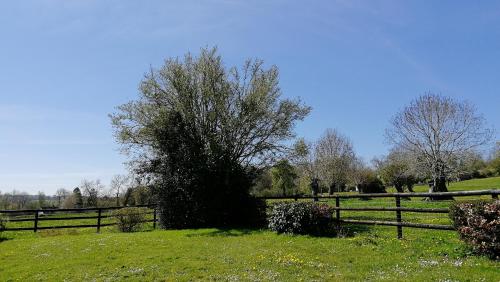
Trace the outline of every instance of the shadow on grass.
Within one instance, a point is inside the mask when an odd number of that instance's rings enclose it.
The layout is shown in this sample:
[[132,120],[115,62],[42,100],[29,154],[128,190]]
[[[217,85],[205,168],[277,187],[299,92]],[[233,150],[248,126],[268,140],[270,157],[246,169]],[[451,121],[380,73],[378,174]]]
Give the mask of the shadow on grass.
[[[269,229],[261,228],[218,228],[218,229],[186,234],[186,237],[238,237],[242,236],[259,234],[270,231]],[[343,225],[338,228],[336,228],[331,232],[324,233],[318,234],[300,234],[312,237],[323,238],[338,238],[353,237],[360,233],[366,232],[370,232],[370,226],[362,225]]]
[[209,237],[235,237],[261,233],[265,231],[266,230],[255,228],[219,228],[215,230],[208,230],[205,232],[193,233],[185,235],[188,237],[204,237],[202,236]]
[[372,226],[365,225],[343,224],[338,231],[338,236],[336,236],[341,238],[346,237],[353,237],[360,233],[370,232],[372,228]]
[[0,236],[0,242],[1,244],[4,240],[5,241],[9,240],[9,238],[3,237]]

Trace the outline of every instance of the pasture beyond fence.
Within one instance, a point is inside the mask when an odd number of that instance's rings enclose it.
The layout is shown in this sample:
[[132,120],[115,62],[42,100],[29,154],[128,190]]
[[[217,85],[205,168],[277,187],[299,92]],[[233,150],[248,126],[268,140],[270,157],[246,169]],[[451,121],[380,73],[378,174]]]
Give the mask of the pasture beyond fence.
[[[454,230],[453,225],[433,224],[427,224],[403,221],[403,212],[422,213],[449,213],[449,208],[425,208],[401,207],[401,200],[411,198],[431,198],[433,199],[455,197],[486,196],[490,195],[493,199],[497,199],[500,192],[497,188],[489,190],[462,191],[452,192],[424,193],[385,193],[363,194],[337,194],[321,196],[290,196],[260,197],[260,199],[269,200],[310,200],[317,201],[321,199],[335,199],[335,207],[332,207],[335,212],[335,220],[340,224],[354,224],[395,226],[397,229],[397,237],[402,239],[403,233],[403,227],[444,230]],[[62,209],[6,210],[0,210],[0,215],[8,215],[7,222],[33,222],[29,227],[8,227],[2,231],[35,231],[49,229],[76,228],[96,228],[96,232],[100,232],[101,227],[116,225],[116,222],[103,223],[102,220],[115,217],[112,215],[103,213],[123,208],[125,207],[98,207],[94,208]],[[348,199],[351,198],[365,199],[378,198],[394,198],[395,202],[395,207],[340,207],[341,199]],[[389,212],[395,212],[395,221],[367,220],[361,220],[344,217],[341,217],[341,211],[360,212],[372,211]],[[55,221],[71,221],[74,220],[95,220],[94,224],[63,225],[47,226],[39,226],[40,222]],[[146,207],[153,210],[144,214],[153,215],[153,218],[145,221],[152,223],[155,229],[158,221],[156,206],[144,205],[134,207]],[[93,213],[97,213],[97,215],[80,215],[84,213]],[[65,216],[51,216],[63,213]],[[77,216],[66,216],[69,214],[74,214]]]
[[[443,198],[448,199],[451,197],[462,197],[490,195],[494,199],[498,199],[498,195],[500,194],[500,190],[494,189],[488,190],[463,191],[449,192],[419,193],[384,193],[362,194],[337,194],[322,196],[291,196],[261,197],[261,199],[270,200],[294,200],[296,201],[306,199],[317,201],[321,199],[335,199],[335,218],[338,223],[374,225],[396,226],[397,230],[397,236],[400,240],[403,236],[403,227],[444,230],[454,230],[453,225],[431,224],[408,222],[403,221],[402,212],[425,213],[450,213],[449,208],[419,208],[401,207],[401,200],[415,197],[418,198],[427,198],[436,199]],[[349,198],[367,199],[376,198],[395,198],[395,207],[340,207],[340,199],[347,199]],[[395,212],[395,221],[365,220],[350,219],[341,217],[341,211],[363,212],[370,211]]]
[[[77,228],[95,228],[99,234],[101,227],[117,225],[116,222],[103,223],[103,219],[113,218],[114,216],[109,214],[107,215],[103,213],[125,208],[127,207],[96,207],[94,208],[55,209],[42,209],[20,210],[0,210],[0,215],[8,215],[8,222],[18,223],[19,222],[32,222],[31,227],[8,227],[2,231],[32,231],[36,232],[39,230],[54,229]],[[40,222],[55,221],[81,221],[84,220],[95,220],[95,224],[62,225],[48,226],[39,226]],[[148,208],[152,210],[142,214],[146,215],[153,215],[153,219],[143,221],[143,223],[152,222],[154,230],[158,221],[157,214],[157,210],[155,206],[145,205],[139,205],[131,207],[137,207]],[[97,215],[80,215],[86,213],[97,213]],[[51,215],[63,214],[63,216],[53,216]],[[75,215],[77,216],[66,216],[69,214]]]

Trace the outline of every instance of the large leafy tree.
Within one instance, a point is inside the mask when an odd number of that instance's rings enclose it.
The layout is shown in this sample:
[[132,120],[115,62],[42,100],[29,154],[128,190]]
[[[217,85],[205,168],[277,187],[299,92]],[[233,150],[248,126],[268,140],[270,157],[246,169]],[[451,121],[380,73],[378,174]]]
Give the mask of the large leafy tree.
[[282,99],[278,76],[278,70],[275,66],[265,69],[262,60],[249,60],[240,68],[225,68],[222,60],[215,49],[202,49],[198,58],[188,54],[182,59],[168,59],[160,69],[150,71],[141,83],[139,99],[120,106],[117,112],[111,115],[117,138],[130,158],[135,171],[146,177],[155,189],[160,208],[162,225],[166,227],[188,227],[237,223],[248,206],[253,167],[272,161],[286,150],[285,141],[293,137],[293,128],[296,122],[303,119],[311,110],[298,100]]
[[295,187],[295,182],[297,175],[293,166],[285,159],[278,162],[271,170],[272,185],[273,189],[277,190],[282,192],[282,195],[287,195],[287,191],[292,193]]

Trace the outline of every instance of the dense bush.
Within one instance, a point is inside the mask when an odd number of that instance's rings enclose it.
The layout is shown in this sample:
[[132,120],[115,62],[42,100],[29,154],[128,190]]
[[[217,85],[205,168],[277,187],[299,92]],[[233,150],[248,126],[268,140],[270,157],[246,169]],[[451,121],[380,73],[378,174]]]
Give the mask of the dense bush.
[[450,210],[450,216],[454,223],[455,227],[459,233],[461,238],[478,254],[483,254],[495,259],[500,259],[500,201],[498,200],[492,202],[487,202],[481,201],[471,202],[455,203]]
[[146,213],[149,211],[145,208],[132,207],[123,208],[118,210],[113,211],[112,215],[114,216],[118,229],[123,232],[132,232],[138,230],[146,219]]
[[386,189],[381,180],[377,178],[372,178],[374,179],[370,179],[364,183],[358,185],[359,192],[362,193],[386,193]]
[[268,215],[268,226],[270,229],[279,233],[298,234],[325,235],[334,235],[335,231],[333,227],[333,209],[326,204],[322,204],[299,202],[285,202],[275,204],[271,209]]

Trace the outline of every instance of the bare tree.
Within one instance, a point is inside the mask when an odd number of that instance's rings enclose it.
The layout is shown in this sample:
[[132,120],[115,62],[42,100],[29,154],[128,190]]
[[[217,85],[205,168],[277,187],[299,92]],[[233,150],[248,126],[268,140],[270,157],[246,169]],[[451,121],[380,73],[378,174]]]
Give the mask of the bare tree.
[[315,147],[315,152],[318,170],[321,180],[328,185],[330,194],[333,193],[334,187],[337,187],[337,190],[342,190],[342,188],[347,183],[349,172],[352,169],[355,156],[352,143],[348,138],[336,130],[332,129],[327,129],[323,136],[320,138]]
[[83,179],[81,184],[81,188],[83,193],[83,195],[86,199],[86,205],[89,207],[97,207],[98,205],[98,199],[101,192],[103,191],[104,187],[101,183],[99,179],[92,181],[85,179]]
[[69,191],[63,188],[61,188],[56,191],[56,195],[58,202],[58,206],[61,207],[62,203],[63,203],[70,193]]
[[120,204],[120,197],[130,184],[130,177],[126,175],[114,175],[112,179],[111,178],[110,189],[111,193],[116,197],[116,205],[119,206]]
[[400,112],[395,115],[390,122],[391,126],[386,132],[388,140],[396,146],[415,154],[419,166],[423,169],[425,173],[433,179],[433,183],[428,192],[440,192],[447,191],[446,179],[456,168],[457,159],[461,159],[463,155],[488,142],[492,135],[492,130],[486,127],[484,118],[476,113],[475,107],[467,102],[461,102],[439,95],[428,93],[413,101]]

